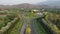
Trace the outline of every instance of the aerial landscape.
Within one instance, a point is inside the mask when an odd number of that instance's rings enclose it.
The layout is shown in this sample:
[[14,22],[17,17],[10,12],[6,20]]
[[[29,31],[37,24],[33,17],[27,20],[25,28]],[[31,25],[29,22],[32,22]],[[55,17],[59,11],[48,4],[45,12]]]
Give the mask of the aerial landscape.
[[0,34],[60,34],[60,0],[0,0]]

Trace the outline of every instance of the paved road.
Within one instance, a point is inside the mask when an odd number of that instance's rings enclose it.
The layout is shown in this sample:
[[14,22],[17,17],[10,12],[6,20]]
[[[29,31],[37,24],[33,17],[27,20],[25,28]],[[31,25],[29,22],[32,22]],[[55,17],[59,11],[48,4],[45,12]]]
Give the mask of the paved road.
[[31,30],[31,34],[38,34],[38,32],[34,24],[34,19],[30,19],[30,24],[31,22],[30,26],[32,31]]
[[[27,25],[28,19],[26,18],[23,17],[25,16],[20,15],[20,18],[24,20],[24,23],[21,29],[21,30],[20,34],[26,34],[26,30],[28,23]],[[38,34],[38,30],[37,32],[35,25],[34,24],[34,19],[31,18],[30,21],[31,33],[32,34]]]
[[24,21],[24,23],[21,29],[20,34],[26,34],[27,23],[27,19],[23,17],[25,16],[23,15],[18,16]]
[[[38,34],[38,30],[37,32],[35,25],[34,24],[34,19],[30,19],[30,24],[31,30],[31,34]],[[20,34],[26,34],[27,22],[29,20],[25,19],[24,18],[24,23],[21,30]]]
[[20,34],[26,34],[26,29],[27,23],[26,19],[24,19],[24,23],[21,29],[21,30]]

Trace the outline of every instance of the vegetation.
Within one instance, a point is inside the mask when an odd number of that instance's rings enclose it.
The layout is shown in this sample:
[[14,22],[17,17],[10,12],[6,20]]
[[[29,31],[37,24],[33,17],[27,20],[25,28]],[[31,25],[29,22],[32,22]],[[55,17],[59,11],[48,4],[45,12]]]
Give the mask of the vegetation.
[[45,18],[47,22],[52,28],[54,30],[58,33],[56,34],[60,34],[60,30],[59,29],[60,27],[59,22],[60,24],[59,19],[60,21],[59,16],[58,14],[47,13]]
[[2,19],[3,22],[0,23],[0,29],[5,26],[7,25],[7,23],[12,21],[13,19],[11,21],[11,18],[7,17],[3,18]]
[[[45,19],[49,26],[51,26],[51,27],[54,31],[57,32],[57,34],[60,34],[60,9],[49,9],[48,8],[44,10],[44,12],[42,12],[43,15],[39,15],[37,14],[38,12],[34,12],[32,11],[33,9],[23,9],[23,8],[11,8],[11,9],[8,9],[3,11],[2,10],[0,11],[0,15],[4,16],[0,18],[0,21],[1,23],[0,23],[0,32],[2,28],[2,30],[5,30],[5,27],[7,27],[6,25],[8,25],[9,26],[10,25],[10,27],[6,28],[7,30],[5,32],[3,32],[3,34],[20,34],[20,32],[24,21],[23,20],[25,18],[27,19],[29,27],[27,28],[27,33],[30,33],[31,31],[30,30],[32,29],[30,28],[30,19],[33,18],[35,19],[35,22],[34,22],[35,25],[37,30],[38,30],[38,34],[52,34],[51,30],[50,29],[48,29],[49,27],[47,27],[48,26],[43,23],[42,19]],[[14,20],[14,18],[19,18],[15,22],[13,21]],[[42,9],[38,9],[42,11]],[[44,16],[42,17],[42,16]],[[11,22],[13,22],[11,23]],[[33,13],[32,12],[33,12]],[[44,14],[43,13],[44,13]]]
[[38,31],[38,34],[47,34],[47,33],[42,26],[40,21],[39,20],[35,20],[35,25]]
[[15,23],[17,24],[12,25],[12,27],[6,32],[3,34],[20,34],[21,28],[23,24],[23,22],[24,21],[20,20]]

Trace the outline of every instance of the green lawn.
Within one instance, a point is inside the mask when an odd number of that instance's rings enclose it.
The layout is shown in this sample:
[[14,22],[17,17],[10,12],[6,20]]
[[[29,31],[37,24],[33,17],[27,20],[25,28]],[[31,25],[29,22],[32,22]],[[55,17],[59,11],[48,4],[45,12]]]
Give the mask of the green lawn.
[[28,13],[24,16],[27,17],[32,18],[36,18],[40,16],[35,13]]
[[42,22],[38,23],[40,22],[35,21],[35,25],[38,31],[38,34],[47,34],[47,33],[44,29],[40,23]]

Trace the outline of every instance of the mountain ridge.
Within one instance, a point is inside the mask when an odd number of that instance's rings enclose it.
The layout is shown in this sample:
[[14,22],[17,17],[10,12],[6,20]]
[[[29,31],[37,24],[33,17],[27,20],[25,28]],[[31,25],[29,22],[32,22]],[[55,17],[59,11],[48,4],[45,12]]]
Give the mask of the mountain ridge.
[[56,0],[57,1],[50,0],[52,1],[48,1],[37,3],[37,4],[41,5],[45,5],[56,6],[60,6],[60,1]]
[[[15,8],[23,8],[27,9],[36,8],[38,9],[43,8],[56,8],[54,5],[54,7],[49,5],[45,5],[44,4],[42,5],[38,5],[42,3],[40,3],[37,5],[38,4],[33,4],[25,3],[21,3],[23,4],[11,5],[0,5],[0,9],[4,9]],[[56,7],[59,8],[60,8],[60,7]]]

